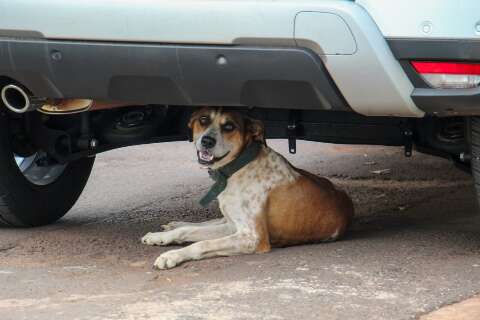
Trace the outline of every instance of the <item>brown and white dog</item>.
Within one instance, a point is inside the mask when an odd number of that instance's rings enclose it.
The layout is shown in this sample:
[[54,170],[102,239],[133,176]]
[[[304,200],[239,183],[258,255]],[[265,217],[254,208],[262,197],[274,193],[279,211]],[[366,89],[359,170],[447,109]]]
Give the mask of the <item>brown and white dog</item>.
[[335,240],[343,235],[353,216],[353,204],[347,194],[336,189],[330,181],[294,167],[282,156],[264,144],[264,130],[261,122],[227,110],[212,108],[205,108],[193,114],[189,125],[192,131],[199,162],[213,170],[221,168],[234,160],[251,144],[259,141],[263,143],[257,156],[230,177],[226,187],[218,196],[219,206],[224,218],[200,223],[172,222],[164,226],[164,232],[149,233],[142,238],[142,243],[150,245],[165,245],[189,242],[195,243],[181,249],[168,251],[159,256],[155,263],[155,267],[162,269],[172,268],[185,261],[202,259],[210,257],[269,252],[272,246],[283,246]]

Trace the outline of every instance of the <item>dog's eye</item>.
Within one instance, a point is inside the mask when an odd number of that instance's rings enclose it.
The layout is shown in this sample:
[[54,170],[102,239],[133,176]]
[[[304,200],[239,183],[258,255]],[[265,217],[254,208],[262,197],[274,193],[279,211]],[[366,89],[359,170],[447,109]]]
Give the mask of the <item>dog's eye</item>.
[[228,132],[230,132],[234,130],[235,129],[235,125],[233,123],[229,122],[225,123],[222,127],[223,131]]
[[202,126],[206,126],[206,125],[210,124],[210,118],[207,116],[203,116],[201,117],[200,117],[199,121]]

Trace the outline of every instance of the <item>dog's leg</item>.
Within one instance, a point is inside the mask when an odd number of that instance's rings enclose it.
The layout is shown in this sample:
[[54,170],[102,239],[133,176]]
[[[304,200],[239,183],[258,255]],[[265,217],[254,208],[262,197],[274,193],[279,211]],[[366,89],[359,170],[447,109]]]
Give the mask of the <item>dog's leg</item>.
[[166,231],[172,230],[180,227],[191,226],[200,226],[215,225],[222,224],[227,222],[225,218],[218,218],[220,219],[215,219],[203,222],[197,223],[187,222],[177,221],[173,221],[167,224],[163,225],[162,226],[163,230]]
[[142,238],[142,243],[149,245],[166,245],[174,243],[178,244],[186,242],[194,242],[219,238],[227,236],[235,232],[235,227],[227,222],[222,224],[184,226],[168,231],[163,232],[149,233]]
[[253,253],[257,251],[257,246],[261,240],[257,234],[253,232],[237,232],[229,236],[213,240],[208,240],[197,242],[182,249],[169,251],[159,256],[155,262],[154,266],[159,269],[167,269],[172,268],[183,262],[191,260],[198,260],[210,257],[219,256],[228,256]]

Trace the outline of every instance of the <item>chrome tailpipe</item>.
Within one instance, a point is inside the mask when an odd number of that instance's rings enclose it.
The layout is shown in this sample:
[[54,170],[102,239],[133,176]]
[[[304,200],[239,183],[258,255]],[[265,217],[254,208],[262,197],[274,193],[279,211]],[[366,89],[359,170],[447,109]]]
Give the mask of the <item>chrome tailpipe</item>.
[[36,110],[44,105],[47,100],[43,98],[39,98],[35,97],[28,93],[25,89],[20,86],[14,84],[10,84],[3,87],[0,92],[0,96],[3,103],[7,108],[13,112],[18,113],[23,113]]
[[133,103],[129,103],[114,101],[95,101],[91,99],[55,99],[39,98],[34,96],[26,89],[20,85],[10,84],[1,88],[0,93],[1,100],[6,107],[13,112],[21,114],[27,112],[36,110],[45,114],[53,115],[70,114],[98,110],[111,109],[120,107],[131,106]]

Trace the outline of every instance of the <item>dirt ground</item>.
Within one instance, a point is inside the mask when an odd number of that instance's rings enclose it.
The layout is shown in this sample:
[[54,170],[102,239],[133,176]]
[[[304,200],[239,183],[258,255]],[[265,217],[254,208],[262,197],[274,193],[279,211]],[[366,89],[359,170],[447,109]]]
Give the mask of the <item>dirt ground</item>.
[[[159,231],[161,225],[173,220],[201,221],[219,216],[215,203],[204,210],[197,201],[212,183],[196,162],[192,145],[182,142],[135,147],[111,152],[98,156],[92,177],[78,204],[58,223],[47,227],[25,230],[0,229],[0,320],[16,319],[249,319],[406,319],[417,318],[442,306],[455,303],[480,293],[480,219],[470,177],[447,161],[415,153],[412,158],[403,158],[403,149],[359,146],[341,146],[299,141],[297,155],[286,155],[295,165],[331,179],[336,184],[349,192],[355,203],[357,216],[351,232],[339,242],[276,249],[267,254],[219,258],[186,263],[169,271],[152,270],[151,265],[160,253],[170,249],[142,245],[139,240],[146,232]],[[283,154],[287,153],[286,141],[271,141],[270,145]],[[422,318],[451,320],[455,311],[445,318]]]

